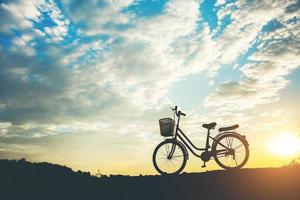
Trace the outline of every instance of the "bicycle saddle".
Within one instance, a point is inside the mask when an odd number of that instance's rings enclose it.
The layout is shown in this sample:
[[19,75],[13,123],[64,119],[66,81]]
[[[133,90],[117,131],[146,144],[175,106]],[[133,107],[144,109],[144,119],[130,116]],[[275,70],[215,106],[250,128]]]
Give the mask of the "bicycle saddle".
[[210,129],[214,129],[217,124],[215,123],[217,122],[213,122],[208,124],[203,124],[202,127],[203,127],[210,130]]
[[236,125],[225,127],[223,127],[219,128],[219,132],[227,131],[236,129],[240,126],[238,124],[234,124]]

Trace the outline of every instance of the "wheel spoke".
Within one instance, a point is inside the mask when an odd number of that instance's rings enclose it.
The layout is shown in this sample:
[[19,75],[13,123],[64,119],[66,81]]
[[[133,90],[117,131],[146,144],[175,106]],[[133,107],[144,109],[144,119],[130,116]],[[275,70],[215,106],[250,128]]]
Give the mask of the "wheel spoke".
[[227,147],[230,148],[229,142],[229,138],[226,137],[226,139]]
[[[179,173],[183,168],[185,166],[186,160],[185,154],[182,148],[172,141],[167,141],[169,142],[162,143],[161,146],[157,147],[158,149],[155,150],[153,159],[154,165],[158,172],[162,174],[168,174]],[[169,159],[170,153],[172,153],[172,155]]]
[[181,160],[175,159],[171,161],[173,161],[178,163],[183,161]]
[[168,173],[169,172],[170,162],[166,162],[168,163],[167,168]]
[[176,168],[175,164],[171,161],[170,162],[175,168],[176,170]]
[[172,156],[172,158],[184,157],[184,155],[179,155],[177,156]]
[[234,137],[231,137],[230,142],[230,148],[232,148],[233,140],[234,142]]
[[[214,151],[216,152],[214,156],[216,160],[217,164],[226,169],[231,168],[239,168],[243,166],[247,161],[248,157],[248,149],[240,137],[233,134],[228,134],[220,137],[216,142],[216,146],[214,147]],[[225,151],[227,150],[225,149],[229,150],[231,151]],[[223,147],[226,146],[226,148]],[[230,152],[233,151],[232,153]]]
[[166,149],[166,154],[169,155],[169,145],[165,145]]
[[167,160],[166,157],[162,157],[158,158],[157,156],[157,159],[162,160],[162,159]]
[[229,150],[227,149],[230,149],[220,141],[218,144],[219,145],[225,149]]
[[238,149],[243,146],[242,142],[241,144],[234,148],[234,150]]
[[165,160],[162,164],[162,166],[165,166],[168,161],[169,160]]

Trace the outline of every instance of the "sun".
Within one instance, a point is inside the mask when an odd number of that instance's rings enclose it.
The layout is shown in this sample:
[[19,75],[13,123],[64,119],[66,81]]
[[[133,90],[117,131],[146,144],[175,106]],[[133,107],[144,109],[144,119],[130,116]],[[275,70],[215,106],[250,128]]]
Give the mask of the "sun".
[[293,156],[300,152],[300,139],[294,134],[289,133],[286,133],[279,135],[271,139],[271,141],[269,144],[269,150],[273,153],[280,156],[284,156],[288,157],[289,156]]

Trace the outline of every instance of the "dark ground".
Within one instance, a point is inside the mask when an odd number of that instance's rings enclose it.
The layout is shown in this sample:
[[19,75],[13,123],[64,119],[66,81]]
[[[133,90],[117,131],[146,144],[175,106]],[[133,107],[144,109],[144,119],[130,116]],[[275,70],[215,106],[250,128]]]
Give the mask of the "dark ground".
[[192,173],[173,176],[140,176],[136,177],[122,176],[114,176],[98,178],[92,176],[88,173],[80,172],[74,172],[69,168],[63,166],[46,163],[31,163],[24,160],[0,160],[0,200],[9,200],[13,199],[20,200],[37,200],[80,199],[84,200],[97,199],[112,200],[117,199],[132,200],[137,199],[141,200],[148,199],[154,200],[167,199],[173,200],[180,199],[184,200],[195,199],[199,200],[204,199],[208,200],[211,199],[222,200],[226,199],[237,200],[300,200],[300,166],[277,168],[245,169],[234,171],[215,171],[200,173]]

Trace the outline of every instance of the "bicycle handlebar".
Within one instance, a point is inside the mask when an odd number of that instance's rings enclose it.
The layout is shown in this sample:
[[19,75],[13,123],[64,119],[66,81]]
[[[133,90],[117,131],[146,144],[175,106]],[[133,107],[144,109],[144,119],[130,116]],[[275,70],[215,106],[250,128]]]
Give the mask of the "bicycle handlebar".
[[180,111],[177,113],[180,115],[186,116],[186,114]]
[[187,115],[179,110],[178,112],[177,109],[179,107],[175,106],[176,107],[172,108],[171,107],[172,111],[174,111],[177,117],[179,117],[181,115],[185,116]]

